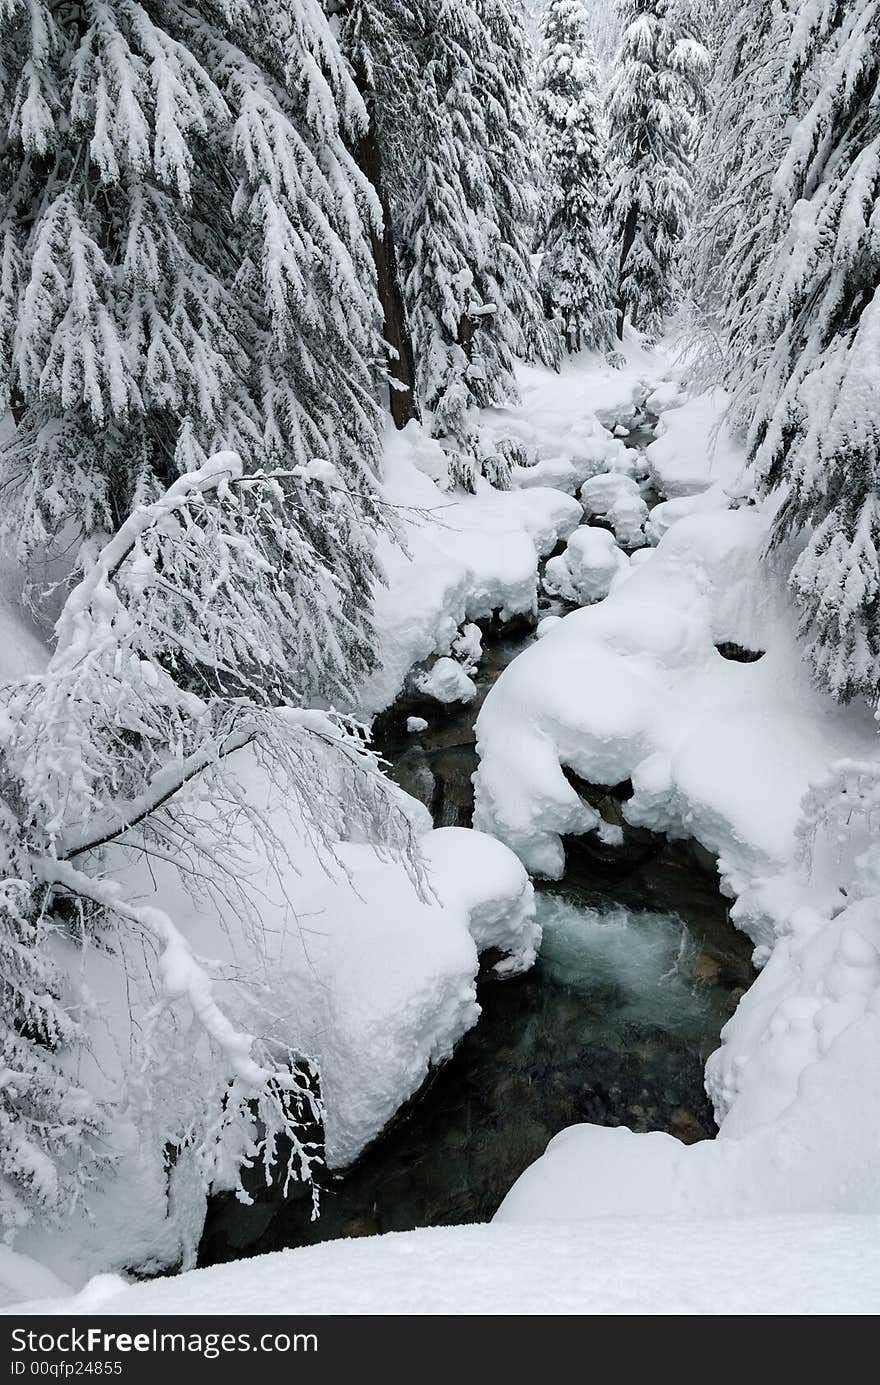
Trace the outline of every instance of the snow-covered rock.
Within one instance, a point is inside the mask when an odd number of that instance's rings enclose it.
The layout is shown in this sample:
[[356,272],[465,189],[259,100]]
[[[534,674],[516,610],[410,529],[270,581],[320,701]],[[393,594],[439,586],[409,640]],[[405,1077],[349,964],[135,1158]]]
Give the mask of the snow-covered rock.
[[471,701],[476,695],[476,686],[461,664],[451,657],[443,656],[435,661],[433,665],[427,670],[420,671],[414,675],[412,681],[414,689],[423,696],[431,698],[443,704]]
[[627,558],[608,531],[594,526],[581,526],[570,536],[564,553],[548,561],[545,568],[544,585],[547,592],[574,604],[585,605],[604,599],[608,594],[615,576],[629,567]]
[[610,472],[586,481],[579,492],[586,516],[604,517],[610,523],[619,542],[627,548],[638,548],[646,542],[644,526],[648,516],[648,507],[642,496],[638,485],[632,477],[620,472]]

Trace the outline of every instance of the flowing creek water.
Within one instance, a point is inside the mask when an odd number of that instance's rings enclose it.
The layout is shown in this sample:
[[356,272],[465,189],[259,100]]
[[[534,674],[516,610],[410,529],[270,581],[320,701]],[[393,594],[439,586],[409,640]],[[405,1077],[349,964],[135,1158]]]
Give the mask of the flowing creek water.
[[[517,1176],[542,1153],[550,1138],[567,1125],[583,1121],[669,1132],[687,1142],[713,1136],[716,1127],[703,1088],[703,1066],[741,992],[753,980],[749,943],[730,923],[710,869],[689,848],[655,839],[624,861],[603,859],[588,843],[571,842],[565,881],[538,887],[538,911],[545,937],[538,963],[528,975],[504,982],[484,976],[478,989],[483,1016],[441,1068],[353,1167],[339,1178],[325,1180],[319,1220],[311,1220],[309,1194],[295,1185],[285,1200],[278,1189],[259,1194],[251,1207],[224,1196],[211,1201],[198,1263],[205,1264],[336,1238],[490,1219]],[[470,777],[476,767],[473,725],[480,704],[497,676],[533,636],[507,633],[487,639],[475,704],[450,710],[431,708],[429,730],[413,737],[405,728],[412,706],[399,705],[378,722],[375,738],[397,781],[430,805],[436,826],[470,824],[473,798]]]

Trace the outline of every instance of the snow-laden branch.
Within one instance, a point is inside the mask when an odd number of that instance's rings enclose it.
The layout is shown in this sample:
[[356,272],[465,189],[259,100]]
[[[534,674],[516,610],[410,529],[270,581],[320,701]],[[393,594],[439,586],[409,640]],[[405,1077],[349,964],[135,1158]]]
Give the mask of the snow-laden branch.
[[[405,856],[417,883],[422,883],[409,824],[359,725],[330,711],[302,707],[290,674],[303,616],[290,569],[301,557],[285,511],[299,503],[301,487],[333,485],[333,472],[323,462],[246,476],[238,455],[224,451],[176,480],[163,496],[136,509],[92,561],[57,621],[58,646],[44,673],[0,690],[0,951],[16,957],[32,912],[54,930],[67,915],[52,900],[70,900],[83,942],[100,916],[110,928],[146,932],[159,948],[158,982],[169,1036],[187,1008],[208,1042],[198,1061],[198,1116],[186,1117],[184,1139],[194,1149],[204,1183],[242,1188],[240,1169],[262,1163],[268,1177],[281,1156],[288,1175],[309,1179],[318,1153],[311,1133],[321,1114],[312,1066],[287,1044],[263,1041],[235,1022],[238,993],[219,1003],[209,973],[174,920],[161,906],[132,901],[120,883],[95,874],[96,854],[112,843],[162,853],[184,873],[196,870],[218,910],[230,903],[245,927],[261,926],[242,858],[258,842],[268,872],[294,867],[268,813],[249,800],[228,761],[248,747],[269,783],[283,793],[299,832],[331,870],[337,842],[354,835]],[[54,1043],[60,1023],[45,1021],[50,987],[44,999],[31,1004],[33,1029]],[[2,876],[21,884],[19,917],[3,905]],[[210,801],[187,786],[210,775]],[[79,1115],[70,1122],[70,1145],[88,1125]],[[336,599],[315,574],[314,599]],[[147,1056],[155,1052],[158,1031],[148,1025]],[[56,1100],[47,1078],[45,1105]],[[123,945],[116,955],[128,967]]]
[[191,949],[186,939],[165,911],[153,906],[133,904],[123,898],[121,888],[117,883],[93,878],[66,862],[46,857],[33,863],[35,875],[42,883],[62,889],[89,901],[145,930],[160,944],[159,971],[164,991],[169,999],[186,998],[200,1024],[226,1058],[230,1074],[241,1079],[256,1093],[271,1080],[287,1090],[295,1084],[289,1071],[270,1071],[253,1059],[254,1036],[237,1030],[215,1001],[210,977]]

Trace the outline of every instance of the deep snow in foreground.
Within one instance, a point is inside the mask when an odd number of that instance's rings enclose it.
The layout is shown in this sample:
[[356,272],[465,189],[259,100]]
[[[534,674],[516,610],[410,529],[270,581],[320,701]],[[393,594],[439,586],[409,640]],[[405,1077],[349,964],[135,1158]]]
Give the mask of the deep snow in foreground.
[[94,1281],[77,1297],[27,1305],[9,1312],[103,1315],[376,1314],[502,1315],[507,1314],[764,1314],[874,1314],[880,1301],[880,1219],[874,1217],[782,1216],[758,1218],[668,1219],[628,1217],[549,1226],[473,1226],[430,1229],[288,1251],[127,1288],[112,1275]]

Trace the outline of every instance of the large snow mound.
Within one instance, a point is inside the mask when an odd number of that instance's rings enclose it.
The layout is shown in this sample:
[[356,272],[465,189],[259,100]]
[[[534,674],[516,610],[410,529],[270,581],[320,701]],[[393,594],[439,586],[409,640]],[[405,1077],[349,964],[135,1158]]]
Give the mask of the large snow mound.
[[[874,726],[868,714],[841,710],[813,690],[797,649],[781,583],[760,567],[768,520],[753,509],[712,511],[683,518],[667,532],[648,562],[634,566],[601,604],[572,613],[514,660],[490,691],[477,721],[476,824],[510,844],[532,872],[559,879],[565,866],[561,837],[594,828],[597,819],[564,776],[563,765],[589,783],[615,785],[631,777],[635,791],[624,812],[630,823],[681,837],[693,837],[723,858],[723,870],[732,876],[791,858],[800,802],[808,784],[840,756],[876,753]],[[766,654],[754,663],[741,663],[721,656],[716,646],[729,644]]]
[[191,1313],[216,1316],[337,1314],[518,1315],[602,1314],[607,1315],[874,1314],[880,1299],[880,1218],[771,1216],[760,1218],[669,1219],[611,1218],[578,1225],[525,1226],[502,1224],[441,1228],[322,1244],[127,1287],[108,1275],[76,1297],[17,1306],[15,1314],[178,1316]]

